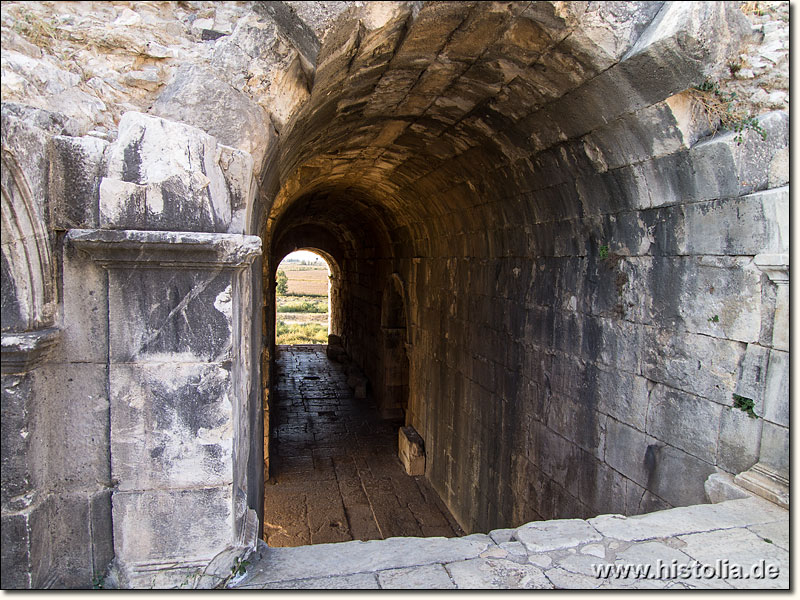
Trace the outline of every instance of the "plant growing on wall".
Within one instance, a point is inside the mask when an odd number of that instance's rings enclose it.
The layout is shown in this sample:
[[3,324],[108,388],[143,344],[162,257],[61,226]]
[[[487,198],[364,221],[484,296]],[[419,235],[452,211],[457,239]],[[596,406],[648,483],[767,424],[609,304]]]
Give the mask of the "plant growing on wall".
[[691,89],[691,96],[694,102],[698,104],[707,116],[712,131],[723,128],[736,132],[734,139],[739,146],[744,140],[744,136],[747,131],[752,131],[758,134],[765,140],[767,136],[766,132],[760,125],[757,118],[750,115],[738,101],[736,92],[724,92],[717,81],[707,80]]

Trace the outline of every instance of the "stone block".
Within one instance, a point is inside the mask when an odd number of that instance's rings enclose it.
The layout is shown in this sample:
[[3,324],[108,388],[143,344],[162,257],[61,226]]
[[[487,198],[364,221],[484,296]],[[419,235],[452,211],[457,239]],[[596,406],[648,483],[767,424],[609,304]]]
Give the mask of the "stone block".
[[646,487],[652,492],[673,506],[684,506],[703,502],[705,497],[704,483],[708,476],[715,471],[712,464],[669,445],[655,445],[651,450],[648,463],[653,466]]
[[1,519],[0,536],[2,540],[3,558],[3,564],[0,570],[0,587],[5,590],[28,589],[34,586],[32,582],[31,545],[29,523],[30,515],[25,513],[9,514],[3,513]]
[[89,511],[91,543],[91,553],[93,565],[93,576],[96,577],[105,574],[110,563],[114,557],[114,543],[113,539],[111,489],[106,489],[94,493],[89,499]]
[[644,349],[642,359],[642,374],[649,379],[697,396],[701,396],[725,405],[729,404],[742,357],[742,344],[709,336],[678,332],[671,330],[644,326],[642,339]]
[[89,363],[46,364],[33,373],[37,394],[49,400],[44,418],[48,433],[48,450],[46,464],[48,481],[51,485],[68,489],[90,488],[98,484],[109,485],[111,476],[109,469],[109,407],[107,391],[107,366]]
[[687,88],[704,75],[704,69],[709,69],[711,65],[723,64],[737,52],[742,41],[750,31],[750,25],[742,13],[727,5],[684,4],[666,5],[656,16],[622,59],[617,69],[626,80],[637,83],[637,91],[644,100],[652,99],[651,103]]
[[568,398],[561,398],[550,403],[546,421],[547,427],[599,458],[604,457],[606,439],[605,432],[607,416],[585,399],[576,402]]
[[56,578],[51,587],[71,589],[91,587],[94,570],[92,553],[90,508],[89,498],[84,491],[72,493],[54,493],[49,499],[49,533],[53,549],[53,564],[51,568]]
[[106,152],[107,173],[100,183],[99,194],[100,224],[106,228],[188,231],[226,232],[231,223],[231,196],[220,163],[221,153],[217,147],[216,139],[193,127],[138,113],[129,112],[124,114],[120,122],[118,139]]
[[109,367],[109,384],[111,407],[111,462],[113,479],[119,481],[119,490],[224,485],[232,482],[232,457],[233,425],[231,399],[231,375],[229,369],[215,364],[177,362],[173,363],[129,365],[113,364]]
[[541,569],[531,564],[521,564],[507,560],[487,558],[477,558],[460,562],[447,564],[446,567],[457,589],[552,589],[553,585],[544,574]]
[[768,364],[770,352],[768,348],[754,344],[748,344],[742,361],[738,379],[734,393],[739,396],[753,400],[755,413],[760,416],[764,416],[764,394],[768,377]]
[[717,503],[729,500],[742,499],[751,496],[748,492],[734,483],[733,478],[729,473],[714,473],[708,477],[704,485],[707,500],[712,503]]
[[659,103],[618,119],[603,127],[597,129],[587,136],[585,143],[590,145],[598,152],[607,169],[615,169],[673,153],[688,146],[688,141],[684,137],[684,133],[680,128],[668,104]]
[[381,540],[344,542],[334,545],[322,544],[289,548],[270,548],[268,558],[253,570],[242,584],[251,585],[305,578],[340,576],[349,574],[454,562],[478,557],[481,553],[494,544],[488,536],[476,534],[460,538],[404,538],[398,537]]
[[523,543],[528,553],[536,553],[575,547],[579,545],[602,540],[602,536],[585,521],[578,519],[568,519],[530,523],[518,528],[515,533],[516,539]]
[[786,252],[788,248],[789,196],[787,186],[776,189],[768,190],[737,198],[727,198],[682,207],[684,224],[677,250],[681,253],[693,254],[754,255],[761,253],[777,253]]
[[233,529],[220,524],[232,523],[232,509],[231,486],[182,490],[116,491],[112,497],[112,506],[114,529],[114,547],[116,557],[134,578],[149,584],[148,575],[157,576],[159,570],[196,564],[200,561],[205,561],[202,566],[233,542]]
[[444,566],[437,564],[424,566],[380,571],[377,574],[380,589],[456,589],[456,585],[454,584]]
[[647,418],[647,433],[662,441],[679,448],[712,464],[717,454],[717,438],[722,406],[700,397],[691,395],[658,384],[651,390]]
[[753,132],[748,132],[743,135],[743,143],[737,144],[730,139],[732,153],[736,162],[738,179],[740,190],[740,195],[766,189],[769,183],[770,165],[777,154],[789,145],[789,116],[787,111],[774,111],[758,117],[759,126],[763,128],[766,133],[766,139]]
[[0,459],[2,466],[0,473],[1,482],[0,495],[3,512],[24,510],[32,503],[34,490],[44,482],[44,477],[36,477],[44,474],[44,465],[36,462],[46,463],[45,456],[37,456],[36,439],[42,437],[41,433],[37,432],[35,416],[35,400],[32,375],[4,375],[2,377],[2,403],[0,407],[0,429],[2,433]]
[[789,370],[790,364],[789,353],[774,349],[769,352],[769,361],[766,376],[766,388],[765,392],[763,416],[765,420],[778,425],[789,427],[789,404],[790,400],[789,385]]
[[275,133],[265,110],[245,95],[219,79],[211,72],[195,65],[185,65],[180,68],[158,97],[150,110],[152,114],[196,127],[215,137],[222,144],[236,148],[252,155],[254,172],[260,172],[266,156],[275,138]]
[[642,486],[646,488],[654,466],[651,456],[658,441],[646,434],[614,419],[608,419],[606,434],[608,439],[614,441],[606,446],[605,461],[613,468]]
[[[233,316],[232,278],[230,272],[194,269],[171,270],[144,267],[135,269],[112,269],[109,274],[109,337],[111,360],[115,362],[201,362],[227,360],[231,355]],[[140,298],[141,302],[130,302],[131,298]]]
[[716,464],[727,471],[735,474],[747,470],[757,462],[759,454],[759,445],[763,423],[762,419],[750,417],[746,412],[734,407],[723,407],[720,420],[718,448]]
[[422,438],[411,425],[399,428],[398,443],[399,448],[398,454],[405,470],[408,475],[415,476],[425,475],[425,455],[424,442]]
[[754,533],[745,529],[736,529],[732,531],[713,531],[682,536],[680,539],[686,544],[681,551],[701,563],[715,565],[717,560],[725,560],[730,564],[739,566],[749,575],[753,566],[764,560],[767,565],[774,565],[778,570],[778,577],[750,578],[732,578],[723,580],[736,588],[755,589],[789,589],[789,553],[776,545],[767,543]]
[[789,476],[789,430],[788,428],[765,421],[763,425],[761,441],[760,456],[760,462],[766,464],[788,480]]
[[55,229],[92,228],[99,226],[99,185],[103,172],[103,154],[108,145],[106,141],[93,137],[78,138],[63,136],[55,136],[50,140],[49,155],[49,185],[51,221]]
[[76,362],[89,362],[103,365],[108,360],[108,345],[107,274],[101,266],[90,260],[86,254],[80,252],[69,243],[65,243],[63,258],[63,318],[62,341],[54,350],[52,360],[63,363]]
[[607,538],[625,541],[640,541],[717,530],[722,530],[772,522],[781,518],[785,513],[782,509],[762,499],[750,497],[745,499],[724,501],[718,504],[703,504],[692,506],[675,508],[631,517],[620,515],[602,515],[588,520],[589,524]]

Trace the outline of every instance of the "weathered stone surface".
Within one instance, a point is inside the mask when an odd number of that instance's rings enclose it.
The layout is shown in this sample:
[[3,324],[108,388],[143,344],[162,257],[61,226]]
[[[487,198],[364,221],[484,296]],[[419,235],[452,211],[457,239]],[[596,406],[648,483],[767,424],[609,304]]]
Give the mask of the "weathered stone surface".
[[106,141],[91,137],[75,138],[63,136],[55,136],[50,143],[49,192],[52,199],[51,209],[53,226],[60,229],[81,228],[99,227],[99,185],[104,166],[103,159],[104,152],[108,145]]
[[774,521],[782,517],[781,508],[754,497],[717,504],[699,505],[672,509],[639,516],[625,517],[621,515],[602,515],[587,521],[604,536],[627,541],[645,540],[719,529],[724,529]]
[[477,558],[469,560],[447,564],[446,568],[456,585],[460,589],[552,589],[552,585],[540,569],[532,565],[524,565],[505,560],[486,558]]
[[[229,522],[232,517],[231,508],[231,486],[200,489],[115,492],[112,497],[115,553],[118,560],[124,560],[127,574],[140,585],[150,583],[150,577],[160,578],[158,571],[173,563],[189,571],[202,565],[203,558],[207,562],[233,541],[231,529],[221,528],[218,524]],[[203,507],[202,515],[197,509],[198,505]],[[124,527],[131,523],[136,523],[136,527]]]
[[[717,560],[727,560],[731,564],[739,565],[748,577],[742,578],[730,577],[725,581],[735,588],[764,589],[786,588],[789,582],[789,553],[776,545],[768,543],[752,532],[745,529],[737,529],[732,532],[714,531],[683,536],[679,539],[687,543],[682,552],[704,564],[715,565]],[[765,561],[766,565],[771,565],[777,569],[776,577],[764,576],[764,571],[759,579],[751,569],[761,561]]]
[[231,224],[231,196],[220,166],[221,153],[217,148],[215,139],[192,127],[137,113],[126,113],[121,120],[118,140],[108,149],[106,175],[100,183],[100,222],[104,228],[225,232]]
[[786,519],[770,523],[751,526],[748,529],[753,532],[766,541],[770,541],[766,543],[771,543],[788,552],[790,548],[790,525]]
[[733,473],[738,473],[748,469],[758,460],[758,442],[761,438],[763,419],[754,418],[742,410],[732,407],[724,407],[721,414],[718,446],[717,465]]
[[380,571],[377,575],[381,589],[455,589],[456,587],[445,567],[439,564],[418,567]]
[[[231,484],[232,440],[231,404],[228,396],[231,384],[229,371],[219,366],[191,363],[181,363],[134,365],[111,365],[109,372],[109,387],[111,395],[111,440],[112,475],[119,483],[119,489],[124,491],[170,487],[219,486]],[[148,439],[148,445],[142,444],[141,439]]]
[[651,391],[648,409],[647,433],[660,440],[669,440],[673,444],[691,454],[712,463],[717,455],[718,431],[714,424],[719,422],[722,410],[721,406],[697,396],[689,395],[657,384]]
[[260,170],[273,139],[273,130],[266,112],[245,95],[216,78],[213,73],[192,65],[187,65],[176,72],[174,78],[164,89],[150,110],[151,114],[196,127],[215,137],[220,143],[240,149],[252,155],[256,173]]
[[789,467],[789,429],[779,425],[775,425],[769,422],[765,422],[762,431],[760,455],[760,461],[765,462],[788,479]]
[[[476,557],[492,543],[488,536],[474,535],[463,538],[448,539],[442,538],[394,538],[364,542],[345,542],[335,546],[336,553],[331,553],[332,546],[325,544],[294,548],[272,548],[263,564],[243,583],[247,585],[283,581],[294,579],[345,575],[359,572],[427,565],[435,563],[447,563]],[[271,567],[270,561],[276,563]]]
[[767,370],[763,417],[769,422],[787,427],[789,426],[789,353],[774,349],[769,352],[769,365]]
[[708,477],[704,485],[707,500],[712,503],[717,503],[729,500],[742,499],[749,496],[748,492],[734,484],[732,475],[725,473],[714,473]]
[[515,533],[515,537],[524,544],[528,552],[544,552],[557,549],[567,548],[602,539],[602,536],[584,521],[573,519],[567,520],[550,521],[541,525],[534,523],[518,528]]

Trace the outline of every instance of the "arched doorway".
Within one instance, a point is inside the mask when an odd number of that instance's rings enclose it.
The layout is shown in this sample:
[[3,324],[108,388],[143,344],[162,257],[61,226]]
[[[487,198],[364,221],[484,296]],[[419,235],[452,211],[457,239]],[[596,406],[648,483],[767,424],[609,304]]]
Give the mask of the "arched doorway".
[[294,250],[282,259],[276,270],[275,303],[276,320],[275,325],[275,345],[310,344],[326,344],[332,329],[334,304],[332,294],[335,290],[338,299],[338,267],[331,257],[322,251],[310,248]]

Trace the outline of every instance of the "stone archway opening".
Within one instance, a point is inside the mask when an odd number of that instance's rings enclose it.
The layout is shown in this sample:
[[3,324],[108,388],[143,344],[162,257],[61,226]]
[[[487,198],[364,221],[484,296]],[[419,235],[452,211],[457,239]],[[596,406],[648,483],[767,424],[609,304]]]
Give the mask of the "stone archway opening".
[[336,321],[333,315],[338,299],[338,267],[331,257],[322,251],[303,248],[294,251],[285,256],[277,266],[275,292],[275,342],[277,346],[303,344],[327,344],[332,325]]

